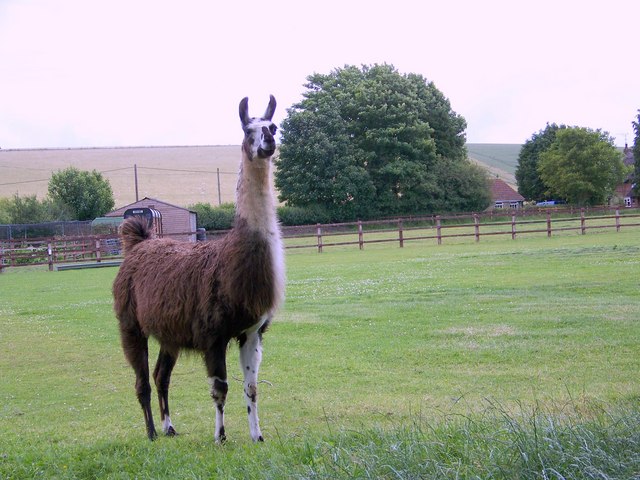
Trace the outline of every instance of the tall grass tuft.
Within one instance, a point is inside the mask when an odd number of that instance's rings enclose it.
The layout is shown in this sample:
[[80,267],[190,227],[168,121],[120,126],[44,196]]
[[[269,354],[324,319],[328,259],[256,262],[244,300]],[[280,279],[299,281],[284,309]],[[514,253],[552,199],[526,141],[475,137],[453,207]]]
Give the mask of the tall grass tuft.
[[[510,413],[499,405],[493,403],[484,413],[467,416],[448,416],[438,423],[430,423],[422,419],[390,428],[379,427],[360,431],[344,431],[324,438],[313,445],[302,443],[295,454],[301,467],[289,472],[293,478],[311,478],[448,479],[625,479],[640,478],[640,412],[635,408],[618,408],[615,412],[599,411],[581,412],[577,409],[567,414],[550,413],[538,405],[530,412]],[[286,472],[272,472],[278,476]]]

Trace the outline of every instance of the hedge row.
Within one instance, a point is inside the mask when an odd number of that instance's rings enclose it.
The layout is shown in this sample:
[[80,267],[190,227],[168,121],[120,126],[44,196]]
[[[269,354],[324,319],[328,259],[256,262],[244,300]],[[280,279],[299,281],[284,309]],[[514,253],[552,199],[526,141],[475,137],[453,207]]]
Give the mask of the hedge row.
[[[188,207],[197,213],[197,227],[206,229],[207,231],[220,230],[225,230],[231,228],[235,213],[235,205],[232,203],[226,203],[219,206],[215,207],[207,203],[199,203]],[[281,224],[287,226],[304,225],[320,223],[329,223],[335,220],[320,206],[302,207],[281,206],[277,209]]]

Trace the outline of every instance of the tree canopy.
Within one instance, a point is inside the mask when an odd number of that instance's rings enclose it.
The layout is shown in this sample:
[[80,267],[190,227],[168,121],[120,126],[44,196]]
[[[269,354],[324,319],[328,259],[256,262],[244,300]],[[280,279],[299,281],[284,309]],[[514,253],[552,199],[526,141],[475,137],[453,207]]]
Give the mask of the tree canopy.
[[613,193],[616,185],[622,181],[625,172],[621,153],[617,150],[611,137],[605,132],[578,127],[572,127],[558,130],[554,140],[546,150],[540,153],[540,158],[538,169],[541,179],[549,189],[551,194],[557,196],[577,205],[596,205],[604,203],[609,195]]
[[420,75],[399,73],[392,65],[346,66],[326,74],[314,74],[308,77],[304,99],[290,109],[282,125],[282,139],[276,173],[276,185],[280,192],[280,199],[293,206],[323,206],[335,220],[403,213],[422,213],[456,209],[469,210],[485,208],[490,203],[486,173],[466,160],[465,133],[466,124],[464,118],[452,111],[449,101],[433,84]]
[[65,206],[48,198],[42,200],[38,200],[36,195],[19,196],[16,192],[12,198],[0,198],[0,224],[28,224],[62,220],[68,220],[73,217]]
[[556,138],[556,134],[559,130],[568,128],[564,125],[558,125],[554,123],[546,125],[545,129],[533,134],[531,138],[526,141],[521,150],[519,155],[515,173],[519,193],[528,200],[540,201],[547,198],[548,190],[541,178],[538,169],[540,154],[549,148]]
[[635,133],[633,149],[632,148],[634,159],[634,176],[635,190],[636,194],[640,193],[640,110],[638,110],[636,121],[632,121],[632,125]]
[[111,187],[107,179],[103,178],[102,174],[96,171],[82,171],[74,167],[68,168],[54,173],[49,181],[48,188],[49,198],[66,206],[72,213],[73,218],[79,220],[90,220],[103,215],[112,209],[115,204]]

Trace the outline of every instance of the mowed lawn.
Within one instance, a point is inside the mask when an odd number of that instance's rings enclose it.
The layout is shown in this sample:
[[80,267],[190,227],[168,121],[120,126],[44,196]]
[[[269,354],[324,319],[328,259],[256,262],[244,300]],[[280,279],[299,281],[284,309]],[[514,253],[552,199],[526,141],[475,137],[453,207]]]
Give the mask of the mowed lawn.
[[[371,245],[359,252],[355,247],[326,249],[324,253],[289,251],[287,255],[288,280],[286,305],[265,336],[259,403],[266,445],[250,445],[241,383],[231,378],[227,409],[227,445],[213,445],[214,410],[200,356],[183,354],[174,372],[170,394],[172,419],[180,436],[151,443],[145,440],[143,417],[134,394],[134,377],[121,352],[110,292],[116,268],[56,272],[12,269],[0,276],[0,478],[62,477],[155,478],[159,476],[245,478],[278,476],[276,466],[285,465],[293,478],[365,476],[367,461],[359,462],[357,453],[347,453],[346,465],[329,469],[323,462],[338,462],[334,449],[346,435],[366,445],[372,432],[399,431],[409,425],[427,425],[436,432],[458,419],[483,418],[489,410],[507,418],[519,418],[527,412],[543,412],[558,423],[577,415],[587,420],[604,411],[623,410],[637,413],[640,395],[640,240],[636,231],[545,238],[499,239],[487,242],[435,246],[432,242],[407,243],[403,250],[392,244]],[[484,469],[482,457],[467,464],[447,444],[448,432],[424,452],[445,448],[453,456],[448,460],[469,474],[460,478],[493,478]],[[416,478],[430,463],[425,461],[403,477],[396,467],[375,473],[390,478]],[[229,348],[229,374],[240,380],[236,346]],[[384,446],[384,452],[404,451],[407,439]],[[487,444],[487,463],[494,454]],[[152,341],[152,358],[158,346]]]

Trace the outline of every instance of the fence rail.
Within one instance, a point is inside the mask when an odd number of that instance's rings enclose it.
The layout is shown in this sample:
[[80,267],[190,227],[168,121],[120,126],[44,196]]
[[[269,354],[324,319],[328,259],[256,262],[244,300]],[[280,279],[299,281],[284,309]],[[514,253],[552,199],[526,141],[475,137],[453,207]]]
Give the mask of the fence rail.
[[[585,234],[591,230],[640,228],[640,215],[637,209],[611,210],[605,209],[536,212],[533,216],[519,211],[445,216],[407,217],[385,220],[327,224],[282,228],[286,249],[314,249],[320,253],[326,248],[344,246],[356,246],[363,250],[367,244],[394,243],[403,248],[406,242],[419,241],[432,241],[439,245],[450,242],[474,240],[479,243],[483,237],[509,236],[514,240],[521,236],[537,235],[550,237],[554,235],[572,233]],[[0,240],[0,273],[4,268],[34,265],[47,265],[51,271],[55,265],[118,260],[122,258],[120,240],[116,235],[102,235],[68,236],[47,238]],[[227,233],[224,231],[207,232],[211,239]],[[194,235],[198,232],[186,232],[179,235]]]
[[99,263],[106,259],[120,258],[120,242],[117,236],[78,236],[47,238],[5,240],[0,242],[0,272],[3,268],[12,267],[43,265],[48,265],[49,270],[53,270],[55,264],[64,264],[82,262],[95,262]]
[[[552,210],[527,214],[518,211],[508,212],[444,216],[411,217],[382,221],[363,221],[348,223],[322,225],[318,224],[312,227],[287,227],[283,229],[287,249],[315,249],[320,253],[328,247],[347,246],[357,246],[362,250],[367,244],[386,243],[395,243],[402,248],[406,242],[417,241],[433,241],[439,245],[449,241],[472,239],[478,243],[482,237],[495,236],[509,236],[513,239],[526,235],[555,235],[574,232],[585,235],[589,230],[614,229],[617,231],[640,226],[640,216],[637,209],[614,210],[600,209],[576,209],[560,211]],[[565,216],[568,212],[571,216]]]

